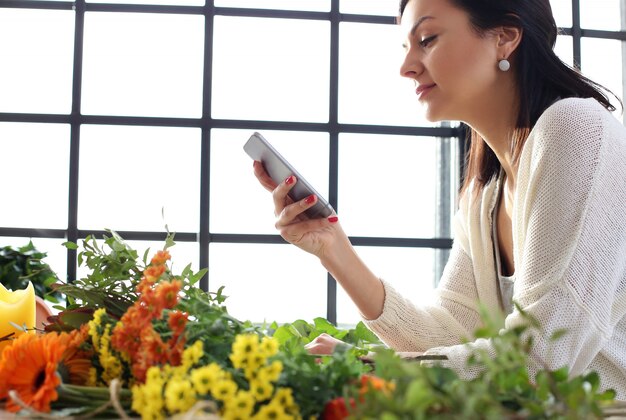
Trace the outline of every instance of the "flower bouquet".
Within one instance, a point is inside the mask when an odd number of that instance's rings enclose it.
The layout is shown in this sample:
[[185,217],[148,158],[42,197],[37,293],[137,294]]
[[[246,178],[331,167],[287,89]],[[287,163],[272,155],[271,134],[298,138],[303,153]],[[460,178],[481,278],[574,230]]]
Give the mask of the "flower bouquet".
[[[102,246],[92,237],[86,238],[77,259],[91,270],[90,274],[69,284],[55,284],[55,290],[64,294],[68,302],[41,332],[21,335],[7,346],[0,357],[0,407],[6,411],[34,416],[59,417],[121,417],[163,418],[179,416],[233,419],[296,419],[320,416],[326,403],[342,395],[344,385],[356,380],[372,368],[358,359],[365,351],[363,345],[379,341],[361,324],[354,330],[340,331],[321,318],[310,324],[300,320],[291,324],[262,326],[238,320],[228,314],[222,288],[209,294],[195,286],[206,270],[195,273],[187,266],[179,276],[171,273],[169,247],[174,245],[173,236],[168,236],[163,250],[157,251],[148,262],[146,250],[142,261],[117,233],[111,232]],[[307,353],[302,345],[324,331],[356,344],[331,356],[316,358]],[[67,243],[68,247],[78,249],[77,244]]]
[[[22,415],[49,418],[132,418],[311,419],[375,418],[379,419],[454,418],[601,418],[614,395],[611,391],[599,392],[599,378],[593,373],[570,379],[566,370],[542,371],[532,382],[525,371],[530,342],[523,338],[525,329],[537,327],[529,316],[529,326],[499,334],[499,323],[487,321],[477,336],[491,337],[498,354],[494,357],[478,354],[468,362],[483,369],[475,380],[461,381],[455,372],[440,365],[426,366],[403,359],[385,347],[362,323],[343,331],[320,317],[309,323],[301,319],[287,324],[258,325],[231,317],[224,305],[223,287],[215,292],[204,292],[194,285],[206,271],[194,273],[188,265],[178,276],[171,272],[169,248],[175,243],[169,234],[163,250],[157,251],[148,261],[148,250],[142,258],[113,231],[101,247],[93,237],[86,238],[77,259],[91,270],[85,278],[54,286],[69,302],[42,332],[22,334],[7,345],[0,356],[0,409]],[[323,332],[349,343],[327,356],[311,356],[303,346]]]

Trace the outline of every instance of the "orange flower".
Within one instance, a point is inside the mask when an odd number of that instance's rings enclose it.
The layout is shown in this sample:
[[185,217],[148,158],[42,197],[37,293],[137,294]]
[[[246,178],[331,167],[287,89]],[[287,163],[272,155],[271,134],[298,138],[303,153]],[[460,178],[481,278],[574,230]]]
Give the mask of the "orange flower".
[[163,279],[157,281],[166,270],[165,263],[170,257],[168,251],[159,251],[151,260],[151,265],[144,270],[144,275],[137,289],[140,295],[137,301],[128,309],[114,329],[111,339],[111,343],[114,349],[127,355],[131,365],[132,374],[137,381],[141,383],[145,381],[146,374],[148,367],[167,363],[173,366],[180,365],[185,342],[184,332],[187,321],[187,315],[175,310],[168,311],[168,324],[173,333],[166,344],[154,328],[153,321],[163,319],[163,309],[173,309],[178,302],[178,294],[182,287],[182,281],[174,279],[170,281]]
[[365,393],[370,390],[382,391],[386,394],[395,389],[395,384],[391,382],[388,382],[376,376],[372,375],[363,374],[361,377],[361,382],[360,393],[361,395]]
[[148,282],[153,283],[166,271],[166,269],[165,265],[158,265],[156,266],[152,266],[148,267],[144,270],[144,274],[145,278]]
[[152,258],[151,263],[151,265],[160,265],[165,264],[166,261],[170,260],[171,256],[167,250],[159,250],[156,255]]
[[90,350],[89,352],[80,349],[81,344],[85,342],[89,335],[89,328],[88,324],[83,324],[79,330],[73,330],[70,334],[68,346],[62,357],[62,365],[67,371],[69,378],[69,383],[76,385],[83,385],[88,382],[90,370],[92,366],[91,358],[93,354]]
[[171,309],[177,304],[178,300],[178,293],[182,287],[182,282],[179,280],[173,280],[170,282],[166,281],[159,283],[156,289],[156,295],[155,297],[159,304],[166,308]]
[[[59,334],[54,332],[41,335],[23,334],[8,347],[4,349],[0,363],[0,377],[4,380],[0,384],[0,399],[7,398],[9,391],[14,390],[22,401],[37,411],[50,412],[50,404],[58,398],[56,388],[60,385],[62,380],[58,370],[62,366],[71,377],[80,378],[89,359],[82,359],[82,353],[78,349],[78,345],[83,342],[77,337],[81,332],[71,334],[63,333]],[[8,398],[6,405],[7,411],[18,412],[21,408]],[[67,357],[68,365],[64,365]]]

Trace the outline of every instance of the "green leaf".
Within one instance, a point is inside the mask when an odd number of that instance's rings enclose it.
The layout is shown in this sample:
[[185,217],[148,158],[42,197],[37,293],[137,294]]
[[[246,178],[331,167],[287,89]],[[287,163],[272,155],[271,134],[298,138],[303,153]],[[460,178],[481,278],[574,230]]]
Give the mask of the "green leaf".
[[59,317],[63,324],[70,326],[75,329],[79,329],[83,325],[90,321],[93,317],[93,313],[85,311],[77,310],[72,310],[68,311],[60,312]]
[[552,334],[550,337],[550,341],[556,341],[558,340],[567,334],[567,330],[565,329],[559,329],[552,333]]
[[70,241],[66,241],[61,244],[67,248],[67,249],[72,250],[76,250],[78,249],[78,245],[75,243]]
[[320,333],[325,333],[334,337],[340,332],[336,327],[323,317],[318,317],[314,319],[314,324],[316,331],[317,335],[322,334]]

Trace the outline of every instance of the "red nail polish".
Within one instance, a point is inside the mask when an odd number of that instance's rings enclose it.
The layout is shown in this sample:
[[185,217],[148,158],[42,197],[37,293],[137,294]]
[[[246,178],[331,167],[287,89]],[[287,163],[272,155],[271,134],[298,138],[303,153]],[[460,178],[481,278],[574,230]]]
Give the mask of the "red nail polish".
[[327,218],[330,223],[336,223],[338,221],[338,217],[336,216],[331,216]]
[[310,195],[305,199],[305,203],[307,204],[311,204],[315,202],[316,196],[314,195]]
[[285,182],[287,185],[291,185],[294,181],[295,179],[293,175],[290,175],[290,176],[286,178]]

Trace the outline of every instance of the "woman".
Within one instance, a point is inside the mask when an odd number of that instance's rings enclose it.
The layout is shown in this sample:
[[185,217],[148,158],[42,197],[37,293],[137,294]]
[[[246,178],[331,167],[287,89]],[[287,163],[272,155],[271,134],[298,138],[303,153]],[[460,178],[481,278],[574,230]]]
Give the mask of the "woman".
[[[255,161],[255,173],[261,183],[272,192],[277,218],[276,227],[284,239],[315,255],[355,302],[368,326],[389,346],[399,351],[415,351],[448,356],[446,364],[468,378],[476,373],[466,369],[466,359],[475,348],[491,350],[491,341],[483,339],[461,344],[480,324],[479,305],[485,305],[493,314],[505,311],[505,329],[525,323],[512,301],[540,321],[545,334],[535,336],[529,367],[531,378],[538,369],[569,366],[572,376],[592,369],[599,373],[603,388],[615,388],[618,399],[626,399],[626,130],[609,111],[615,110],[598,86],[564,64],[553,53],[557,30],[548,0],[515,1],[511,0],[402,0],[400,26],[407,39],[401,74],[415,81],[417,95],[430,121],[461,120],[473,129],[466,176],[455,221],[455,240],[433,304],[418,308],[371,272],[358,256],[334,215],[327,219],[308,220],[302,214],[316,198],[293,203],[286,195],[297,181],[292,176],[277,186]],[[322,336],[309,347],[312,352],[331,352],[336,341]],[[563,328],[567,335],[552,343],[547,337]]]

